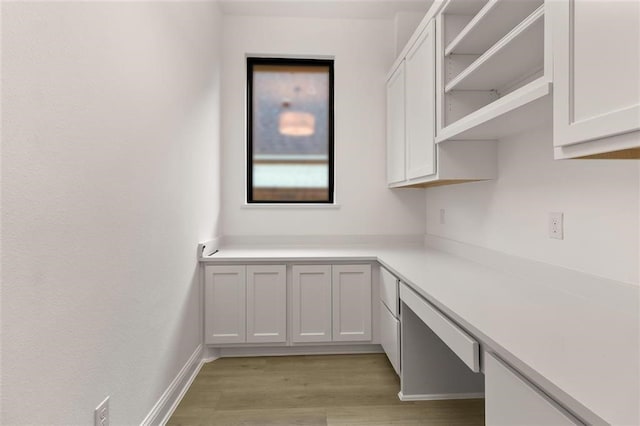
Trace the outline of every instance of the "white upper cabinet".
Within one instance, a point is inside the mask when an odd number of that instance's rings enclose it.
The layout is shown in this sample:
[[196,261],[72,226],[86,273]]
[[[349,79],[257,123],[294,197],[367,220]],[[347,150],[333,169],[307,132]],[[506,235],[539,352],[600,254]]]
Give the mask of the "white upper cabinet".
[[597,156],[613,158],[640,158],[640,75],[640,1],[586,1],[566,0],[549,2],[553,28],[554,116],[554,141],[556,158],[567,158]]
[[436,169],[435,155],[435,49],[434,26],[433,20],[427,26],[409,50],[405,59],[406,77],[406,170],[408,179],[417,178],[434,174]]
[[372,311],[371,288],[371,265],[366,264],[362,265],[333,265],[332,270],[333,328],[333,341],[370,341],[372,336],[372,323],[371,319]]
[[244,266],[206,266],[205,271],[205,343],[210,344],[244,343],[246,319],[245,314],[246,305],[245,292],[246,275]]
[[247,290],[246,305],[247,314],[246,318],[247,324],[247,342],[251,343],[280,342],[286,342],[286,313],[287,309],[286,298],[287,289],[286,282],[286,265],[250,265],[246,267]]
[[404,181],[406,176],[405,171],[405,64],[403,60],[396,70],[392,74],[387,83],[387,183],[391,184]]

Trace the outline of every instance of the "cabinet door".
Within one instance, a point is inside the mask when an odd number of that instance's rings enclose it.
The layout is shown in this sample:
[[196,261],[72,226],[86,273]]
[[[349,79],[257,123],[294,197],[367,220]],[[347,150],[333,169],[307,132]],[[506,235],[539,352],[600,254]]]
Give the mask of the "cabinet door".
[[554,146],[564,146],[630,132],[640,129],[640,24],[640,1],[587,1],[567,0],[550,2],[549,7],[553,31],[553,69],[554,87],[553,91],[554,111]]
[[286,265],[256,265],[247,267],[247,311],[247,342],[254,343],[273,343],[286,341]]
[[431,21],[405,57],[406,87],[406,148],[407,178],[411,179],[431,175],[436,172],[435,155],[435,40],[434,21]]
[[380,314],[380,343],[384,350],[391,364],[398,375],[400,375],[400,321],[392,314],[384,303],[381,300],[379,304]]
[[405,180],[405,63],[403,61],[388,80],[386,89],[387,93],[387,183],[389,184],[401,182]]
[[485,377],[485,421],[488,426],[510,426],[527,425],[546,426],[578,425],[582,424],[568,414],[560,407],[546,396],[534,388],[502,362],[489,353],[485,353],[484,369]]
[[205,266],[205,344],[242,343],[246,341],[245,330],[245,314],[246,310],[245,295],[246,274],[244,266]]
[[293,265],[292,270],[292,342],[331,342],[331,265]]
[[332,270],[333,330],[333,341],[371,341],[371,265],[333,265]]

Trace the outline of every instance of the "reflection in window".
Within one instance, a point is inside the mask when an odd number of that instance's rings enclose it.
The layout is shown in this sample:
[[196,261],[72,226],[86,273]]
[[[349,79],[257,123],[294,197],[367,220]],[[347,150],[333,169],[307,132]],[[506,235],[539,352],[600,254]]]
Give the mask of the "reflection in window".
[[333,203],[333,60],[300,60],[264,58],[248,58],[248,160],[247,201],[251,203]]

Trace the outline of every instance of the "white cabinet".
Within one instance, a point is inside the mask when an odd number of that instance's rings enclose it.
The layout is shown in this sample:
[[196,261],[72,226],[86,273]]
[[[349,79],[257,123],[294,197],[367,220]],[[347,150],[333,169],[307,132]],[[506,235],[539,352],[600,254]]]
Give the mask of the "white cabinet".
[[246,339],[246,318],[245,314],[246,308],[246,275],[244,266],[206,266],[205,271],[205,343],[212,344],[243,343]]
[[394,316],[385,304],[381,300],[379,304],[380,316],[380,342],[391,364],[398,375],[400,375],[400,320]]
[[333,341],[370,341],[372,332],[371,321],[371,265],[333,265],[332,270],[332,303]]
[[516,372],[491,354],[485,352],[484,363],[485,385],[485,421],[488,426],[516,426],[523,425],[550,426],[577,425],[582,424],[563,410],[560,406],[530,384]]
[[282,265],[259,265],[253,266],[205,266],[205,344],[261,343],[278,343],[286,341],[286,267]]
[[598,156],[605,158],[640,158],[640,52],[640,3],[636,1],[585,1],[568,0],[549,3],[553,26],[554,118],[554,141],[556,158],[566,158]]
[[410,49],[405,59],[406,79],[406,178],[413,179],[434,174],[436,166],[435,161],[435,55],[434,21],[432,21],[424,30]]
[[292,342],[330,342],[332,330],[331,265],[293,265],[292,270]]
[[259,266],[246,266],[247,281],[246,300],[246,314],[247,343],[286,342],[286,265],[259,265]]
[[387,182],[389,187],[424,187],[492,179],[497,176],[497,154],[495,140],[452,141],[447,144],[436,145],[436,24],[434,20],[422,23],[410,41],[410,47],[389,76],[387,82]]
[[406,177],[405,168],[405,64],[403,60],[387,81],[387,171],[387,183],[391,184],[404,181]]
[[297,343],[320,342],[371,341],[371,265],[292,265],[292,342]]

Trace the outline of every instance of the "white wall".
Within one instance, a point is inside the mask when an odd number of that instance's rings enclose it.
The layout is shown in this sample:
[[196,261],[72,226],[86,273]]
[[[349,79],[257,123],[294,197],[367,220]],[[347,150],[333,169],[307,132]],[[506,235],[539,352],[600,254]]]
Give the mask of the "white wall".
[[[502,140],[499,144],[499,178],[492,182],[482,182],[427,189],[427,233],[593,274],[604,277],[638,284],[640,255],[639,250],[639,173],[638,160],[572,160],[554,161],[550,128],[536,131]],[[548,212],[564,212],[564,240],[550,239],[547,234]],[[445,208],[445,225],[440,225],[439,210]]]
[[[225,235],[329,235],[424,234],[424,195],[421,190],[393,191],[386,189],[385,169],[385,76],[394,59],[394,20],[357,20],[224,16],[223,79],[223,223]],[[245,199],[245,54],[302,55],[329,55],[335,57],[335,140],[336,196],[341,208],[332,210],[322,209],[242,209]]]
[[93,409],[109,394],[112,424],[139,424],[201,342],[200,298],[197,277],[196,244],[219,233],[219,19],[216,4],[201,2],[5,2],[2,6],[2,340],[2,424],[93,424]]

